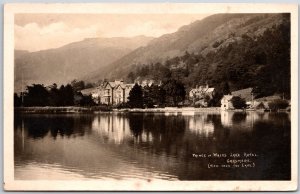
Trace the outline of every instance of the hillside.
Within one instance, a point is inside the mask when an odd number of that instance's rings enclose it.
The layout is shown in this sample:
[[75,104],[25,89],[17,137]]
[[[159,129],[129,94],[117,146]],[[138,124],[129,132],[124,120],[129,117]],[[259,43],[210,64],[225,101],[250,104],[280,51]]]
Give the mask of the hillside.
[[167,59],[183,56],[186,51],[206,57],[210,53],[216,53],[219,49],[225,48],[234,43],[239,43],[244,35],[253,38],[254,38],[263,34],[268,29],[275,25],[278,25],[284,22],[285,18],[280,14],[216,14],[190,24],[182,27],[175,33],[164,35],[149,42],[148,46],[141,47],[131,52],[118,60],[83,77],[84,80],[92,81],[96,81],[103,78],[126,78],[131,71],[135,71],[136,68],[143,64],[149,64],[159,62],[164,64]]
[[15,53],[15,91],[21,91],[21,88],[32,83],[41,83],[46,85],[54,83],[60,84],[69,82],[74,79],[77,79],[83,75],[90,73],[111,63],[139,47],[147,44],[153,38],[142,36],[136,36],[138,37],[126,38],[119,37],[113,38],[96,38],[86,39],[82,41],[72,43],[56,49],[52,49],[35,52],[22,51],[16,50]]
[[268,27],[262,26],[252,33],[248,32],[243,34],[237,32],[233,32],[225,39],[218,39],[210,46],[196,52],[187,50],[183,55],[170,58],[161,63],[139,65],[129,71],[126,78],[131,81],[138,77],[141,79],[149,79],[162,80],[175,79],[182,82],[187,90],[198,85],[208,84],[209,86],[214,87],[218,93],[220,99],[223,94],[227,94],[233,91],[250,87],[254,88],[255,96],[260,97],[273,95],[275,94],[289,98],[291,89],[290,80],[291,73],[290,56],[290,18],[288,14],[281,14],[276,16],[276,21],[272,22],[272,27],[268,22]]

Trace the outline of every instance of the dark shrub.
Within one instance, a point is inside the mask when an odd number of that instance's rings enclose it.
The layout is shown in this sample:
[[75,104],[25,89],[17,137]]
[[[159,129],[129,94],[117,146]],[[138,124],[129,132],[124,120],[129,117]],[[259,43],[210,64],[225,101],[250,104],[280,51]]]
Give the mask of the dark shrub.
[[288,107],[289,105],[288,101],[280,99],[275,99],[277,100],[274,100],[268,103],[269,107],[272,111],[277,111],[279,109],[284,109]]
[[237,109],[241,109],[246,108],[246,102],[245,100],[238,96],[233,96],[235,97],[232,97],[231,101],[234,108]]

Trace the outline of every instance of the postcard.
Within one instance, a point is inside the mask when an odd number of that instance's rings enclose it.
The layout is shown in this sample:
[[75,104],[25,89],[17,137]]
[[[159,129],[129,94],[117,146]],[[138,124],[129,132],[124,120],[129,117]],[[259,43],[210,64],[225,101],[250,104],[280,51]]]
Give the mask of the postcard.
[[137,3],[112,3],[48,4],[21,3],[4,5],[4,188],[8,191],[292,191],[297,189],[298,177],[298,44],[298,6],[290,4]]

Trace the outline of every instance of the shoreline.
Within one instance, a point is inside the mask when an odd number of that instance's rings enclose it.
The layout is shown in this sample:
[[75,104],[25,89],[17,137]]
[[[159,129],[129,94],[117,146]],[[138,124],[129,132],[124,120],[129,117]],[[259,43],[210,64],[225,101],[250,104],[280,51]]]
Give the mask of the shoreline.
[[[119,114],[126,113],[151,113],[155,114],[156,113],[175,114],[190,115],[207,112],[213,113],[228,112],[265,112],[262,110],[252,110],[254,109],[244,110],[239,109],[231,110],[223,110],[219,107],[196,108],[192,107],[185,107],[179,108],[175,107],[155,108],[144,108],[146,109],[136,108],[114,109],[107,107],[84,107],[68,106],[66,107],[15,107],[14,110],[15,113],[34,114],[74,114],[91,113],[95,114],[106,113],[121,113]],[[276,112],[289,112],[287,111],[279,110]]]
[[189,107],[179,108],[175,107],[157,108],[148,108],[144,109],[140,108],[136,108],[114,109],[108,108],[104,109],[100,107],[80,107],[70,106],[68,107],[15,107],[14,109],[15,113],[44,113],[49,114],[70,113],[122,113],[171,113],[169,114],[175,113],[173,114],[180,113],[186,113],[207,112],[221,112],[220,107],[197,108]]

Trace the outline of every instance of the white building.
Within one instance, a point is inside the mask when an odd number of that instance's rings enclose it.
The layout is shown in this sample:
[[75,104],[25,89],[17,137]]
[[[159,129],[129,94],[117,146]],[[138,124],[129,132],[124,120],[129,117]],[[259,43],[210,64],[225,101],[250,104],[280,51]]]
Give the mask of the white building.
[[233,105],[232,104],[231,100],[233,96],[234,95],[224,95],[222,99],[221,100],[221,110],[225,110],[234,109]]

